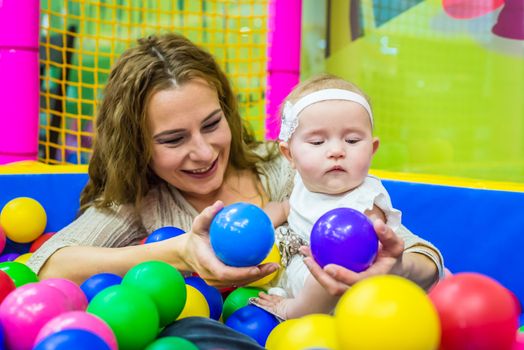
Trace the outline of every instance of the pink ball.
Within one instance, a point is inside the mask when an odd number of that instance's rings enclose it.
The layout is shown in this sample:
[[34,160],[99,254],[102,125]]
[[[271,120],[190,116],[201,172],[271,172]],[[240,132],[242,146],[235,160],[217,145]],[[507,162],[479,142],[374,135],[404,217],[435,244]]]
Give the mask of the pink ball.
[[0,306],[0,322],[4,329],[5,339],[7,347],[11,350],[30,350],[38,333],[44,324],[56,316],[64,312],[69,311],[70,304],[63,293],[56,288],[40,283],[29,283],[19,287],[10,293],[4,300]]
[[36,346],[36,344],[48,336],[62,330],[71,329],[80,329],[90,331],[104,340],[111,350],[118,350],[117,340],[111,328],[100,318],[95,315],[82,311],[71,311],[59,315],[48,321],[41,329],[36,337],[34,345]]
[[515,342],[513,346],[512,350],[524,350],[524,333],[520,332],[517,332]]
[[88,301],[86,295],[78,285],[70,280],[62,278],[49,278],[51,279],[42,280],[41,283],[54,287],[63,293],[71,305],[70,310],[79,310],[83,311],[87,309]]

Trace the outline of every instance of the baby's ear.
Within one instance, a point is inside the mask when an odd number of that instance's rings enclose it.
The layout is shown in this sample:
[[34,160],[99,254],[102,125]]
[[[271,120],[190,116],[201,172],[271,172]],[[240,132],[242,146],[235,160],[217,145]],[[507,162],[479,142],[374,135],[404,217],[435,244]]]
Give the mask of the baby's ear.
[[373,148],[372,154],[374,155],[378,149],[380,144],[379,138],[377,137],[373,137],[373,142],[372,140]]
[[290,150],[288,142],[280,142],[279,145],[279,149],[281,153],[290,163],[293,168],[295,167],[293,157]]

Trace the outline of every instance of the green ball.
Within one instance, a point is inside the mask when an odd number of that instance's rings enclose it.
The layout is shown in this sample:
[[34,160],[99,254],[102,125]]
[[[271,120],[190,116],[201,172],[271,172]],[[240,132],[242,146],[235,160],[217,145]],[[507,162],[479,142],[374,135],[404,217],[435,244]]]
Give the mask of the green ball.
[[258,297],[259,293],[264,290],[259,288],[253,287],[240,287],[235,290],[228,295],[224,302],[222,314],[222,318],[223,322],[226,322],[230,315],[237,310],[249,304],[249,298]]
[[18,262],[11,261],[5,262],[0,263],[0,270],[5,272],[13,281],[16,287],[17,288],[23,285],[34,282],[38,282],[39,280],[37,276],[29,267],[24,264]]
[[183,338],[171,336],[165,337],[157,339],[146,347],[145,350],[171,350],[175,349],[180,350],[198,350],[197,346],[191,342]]
[[122,281],[122,285],[132,286],[140,290],[151,298],[158,310],[160,326],[162,327],[175,321],[182,311],[186,303],[187,295],[184,277],[176,268],[162,261],[149,261],[136,265],[127,272]]
[[94,297],[89,304],[86,311],[99,317],[105,321],[113,331],[117,339],[118,347],[121,350],[139,350],[143,349],[156,338],[159,328],[159,319],[158,312],[154,303],[151,298],[138,289],[127,285],[113,285],[103,290]]

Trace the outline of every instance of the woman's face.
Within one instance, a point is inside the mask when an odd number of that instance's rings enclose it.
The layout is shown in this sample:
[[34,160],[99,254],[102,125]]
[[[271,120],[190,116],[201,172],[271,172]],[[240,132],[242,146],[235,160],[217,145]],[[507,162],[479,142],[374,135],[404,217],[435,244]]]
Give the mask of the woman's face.
[[151,167],[158,176],[178,189],[187,197],[204,197],[213,193],[221,188],[229,161],[231,138],[231,131],[221,108],[216,90],[201,78],[196,78],[178,87],[153,93],[147,109],[147,114],[153,141]]

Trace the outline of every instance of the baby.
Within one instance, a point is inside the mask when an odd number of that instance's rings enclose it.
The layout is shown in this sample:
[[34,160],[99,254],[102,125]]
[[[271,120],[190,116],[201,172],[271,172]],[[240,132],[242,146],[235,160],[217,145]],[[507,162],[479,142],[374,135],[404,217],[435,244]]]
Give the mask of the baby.
[[265,209],[273,217],[286,216],[290,229],[277,232],[277,241],[283,253],[283,262],[286,267],[268,294],[262,294],[252,302],[283,319],[295,318],[312,313],[330,313],[339,299],[328,294],[310,273],[298,252],[299,246],[308,245],[312,226],[323,214],[334,208],[349,207],[361,211],[373,221],[380,218],[395,231],[400,225],[401,213],[392,207],[390,197],[378,178],[368,174],[372,158],[379,146],[379,139],[373,136],[373,117],[370,105],[364,93],[352,83],[331,75],[321,75],[300,84],[287,97],[283,110],[279,149],[296,171],[293,190],[288,203],[274,203]]

